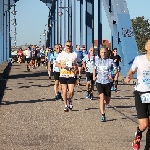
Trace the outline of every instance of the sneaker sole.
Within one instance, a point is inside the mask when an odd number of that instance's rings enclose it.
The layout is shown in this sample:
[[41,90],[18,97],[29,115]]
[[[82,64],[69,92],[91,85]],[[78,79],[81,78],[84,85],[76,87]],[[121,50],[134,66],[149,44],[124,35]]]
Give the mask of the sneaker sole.
[[104,121],[101,120],[101,122],[106,122],[106,120]]
[[132,144],[132,149],[135,150],[140,150],[140,148],[137,149],[133,148],[133,142]]
[[[135,150],[139,150],[140,148],[137,149],[133,148],[133,141],[132,143],[132,149]],[[135,132],[135,138],[137,133],[138,132]]]
[[64,112],[69,112],[69,110],[64,110]]
[[73,109],[73,106],[68,108],[71,110]]

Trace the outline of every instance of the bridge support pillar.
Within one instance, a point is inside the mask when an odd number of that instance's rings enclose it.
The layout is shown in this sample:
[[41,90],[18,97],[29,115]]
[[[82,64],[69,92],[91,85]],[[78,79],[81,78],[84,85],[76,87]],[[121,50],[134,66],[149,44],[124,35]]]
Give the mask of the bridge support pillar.
[[72,18],[73,24],[72,22],[72,27],[73,31],[72,29],[72,35],[74,36],[72,36],[73,50],[77,49],[76,48],[76,31],[77,33],[76,26],[76,2],[77,4],[76,0],[74,0],[72,1],[73,5],[73,11],[72,15],[73,19]]
[[86,0],[86,48],[88,52],[91,46],[93,46],[93,36],[92,38],[93,34],[92,32],[93,30],[93,24],[94,20],[93,7],[94,1],[92,0]]
[[83,0],[80,0],[80,46],[82,49],[83,43]]

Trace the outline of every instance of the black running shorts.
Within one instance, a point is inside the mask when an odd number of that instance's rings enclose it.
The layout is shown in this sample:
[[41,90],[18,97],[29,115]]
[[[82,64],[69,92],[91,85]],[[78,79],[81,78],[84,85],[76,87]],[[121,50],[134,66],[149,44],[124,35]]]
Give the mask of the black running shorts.
[[150,103],[142,103],[140,96],[140,92],[136,91],[134,92],[135,96],[135,105],[137,112],[137,118],[139,119],[148,118],[150,115]]
[[37,60],[37,58],[38,57],[34,56],[33,55],[32,60]]
[[60,72],[54,72],[54,78],[55,82],[57,80],[59,80]]
[[77,79],[77,77],[63,78],[65,77],[59,77],[59,80],[60,84],[75,84]]
[[30,63],[31,59],[32,58],[26,58],[27,63]]
[[91,84],[95,84],[95,81],[93,79],[93,73],[87,72],[86,73],[86,81],[91,81]]
[[104,93],[105,96],[111,97],[111,84],[110,83],[106,84],[96,83],[97,90],[99,94],[99,95],[103,93]]

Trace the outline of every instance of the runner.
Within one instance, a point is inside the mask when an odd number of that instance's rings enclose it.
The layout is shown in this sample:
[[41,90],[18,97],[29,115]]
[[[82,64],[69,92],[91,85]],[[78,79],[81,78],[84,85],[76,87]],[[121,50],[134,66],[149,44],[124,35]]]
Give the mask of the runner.
[[146,52],[147,50],[147,54],[138,56],[136,57],[135,58],[131,67],[131,68],[128,73],[126,79],[126,83],[130,83],[130,81],[132,78],[133,74],[137,71],[137,83],[135,87],[135,105],[137,112],[137,116],[139,124],[139,125],[135,134],[135,138],[132,144],[133,149],[135,150],[139,150],[140,148],[140,142],[142,138],[142,132],[143,132],[148,128],[146,135],[146,142],[145,149],[143,150],[149,150],[150,146],[150,39],[146,42],[145,47]]
[[93,67],[95,60],[95,52],[93,47],[91,47],[89,51],[89,54],[85,55],[85,57],[83,59],[83,65],[86,71],[86,82],[87,80],[86,87],[87,91],[86,94],[86,98],[90,98],[90,100],[93,100],[93,96],[94,86],[95,83],[93,79]]
[[114,63],[115,63],[118,70],[118,71],[114,78],[115,86],[116,87],[112,87],[112,90],[117,90],[118,81],[120,69],[119,62],[122,62],[122,60],[120,56],[118,55],[117,54],[117,48],[114,48],[112,52],[113,53],[110,57],[112,60],[113,58]]
[[50,54],[49,51],[50,53],[50,49],[47,47],[45,51],[45,65],[47,70],[48,68],[48,54]]
[[80,81],[82,76],[81,77],[82,69],[82,62],[83,56],[83,52],[84,51],[80,50],[80,46],[78,44],[77,47],[75,51],[80,59],[82,61],[78,62],[78,75],[79,73],[78,81],[77,85],[80,85]]
[[48,67],[50,71],[52,70],[51,67],[51,61],[53,65],[54,79],[55,83],[54,87],[55,97],[56,100],[61,99],[61,91],[60,93],[61,89],[61,85],[59,83],[60,69],[54,65],[56,65],[56,58],[58,57],[60,50],[60,46],[59,45],[55,45],[54,48],[55,52],[51,54],[50,58],[48,60]]
[[31,59],[31,51],[29,46],[26,51],[25,49],[25,53],[27,64],[27,71],[31,71],[30,70],[31,63],[30,65]]
[[[105,122],[106,121],[106,117],[104,112],[105,110],[105,104],[109,104],[111,95],[111,87],[110,80],[112,80],[111,73],[111,69],[112,65],[115,67],[115,65],[112,59],[107,58],[107,52],[106,48],[101,48],[100,51],[100,57],[102,58],[96,57],[95,62],[95,66],[93,70],[93,80],[96,80],[96,84],[97,90],[99,94],[100,100],[100,111],[102,115],[101,118],[101,122]],[[115,73],[117,73],[117,69],[115,68]],[[97,76],[96,74],[97,72]]]
[[20,65],[22,63],[23,53],[23,51],[21,47],[17,52],[18,61],[17,61]]
[[44,51],[43,46],[40,51],[40,55],[42,66],[44,66],[45,58],[45,49]]
[[[59,55],[56,60],[56,67],[59,67],[61,69],[60,72],[60,76],[59,81],[60,79],[60,83],[62,86],[63,98],[65,106],[64,111],[64,112],[68,112],[70,108],[72,111],[73,106],[72,104],[72,100],[74,93],[74,89],[76,81],[77,67],[77,62],[81,61],[80,60],[77,56],[77,53],[72,51],[72,43],[71,41],[67,41],[65,45],[65,51],[62,51]],[[67,100],[67,87],[69,90],[69,97],[68,99],[69,105],[68,107]]]
[[50,80],[51,78],[51,74],[53,70],[53,59],[51,59],[52,55],[54,54],[50,48],[49,47],[47,54],[46,53],[47,57],[46,63],[48,66],[48,74]]
[[33,47],[32,54],[32,69],[36,69],[37,59],[37,50],[34,48]]

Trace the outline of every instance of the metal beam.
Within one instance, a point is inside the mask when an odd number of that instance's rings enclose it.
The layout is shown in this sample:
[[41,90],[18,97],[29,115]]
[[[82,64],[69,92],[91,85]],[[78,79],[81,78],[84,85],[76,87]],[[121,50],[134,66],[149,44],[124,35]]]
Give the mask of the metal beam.
[[93,24],[92,24],[94,16],[93,15],[92,7],[93,9],[92,4],[93,6],[93,0],[86,0],[86,48],[88,52],[90,48],[93,44],[92,38],[93,40],[92,35],[93,35],[92,32]]
[[72,33],[72,38],[73,48],[75,51],[76,47],[76,31],[77,33],[76,28],[76,2],[77,4],[76,0],[72,0],[73,6],[73,16],[71,17],[73,17],[72,21],[73,19],[72,28],[73,28]]
[[99,56],[99,51],[102,45],[102,0],[98,0],[98,54]]
[[80,46],[82,49],[83,41],[83,0],[80,0]]

